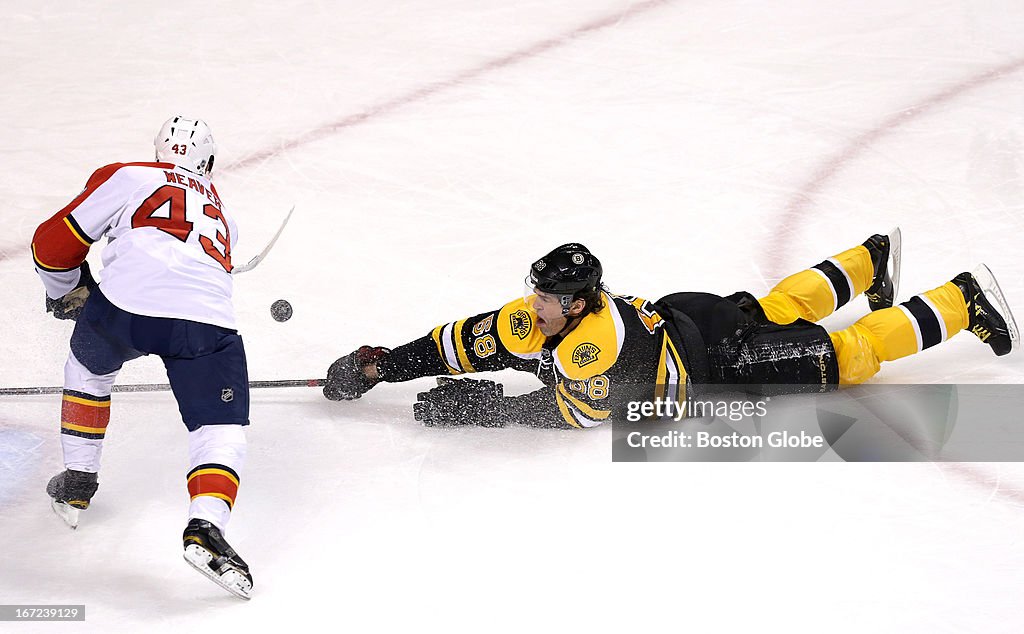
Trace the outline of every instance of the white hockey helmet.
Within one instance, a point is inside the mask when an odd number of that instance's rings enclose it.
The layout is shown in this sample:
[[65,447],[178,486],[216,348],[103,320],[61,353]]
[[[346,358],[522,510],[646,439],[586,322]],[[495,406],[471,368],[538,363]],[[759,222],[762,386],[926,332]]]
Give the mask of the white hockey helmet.
[[157,161],[171,163],[195,173],[208,176],[212,171],[217,148],[209,126],[202,120],[176,116],[167,120],[161,127],[154,140]]

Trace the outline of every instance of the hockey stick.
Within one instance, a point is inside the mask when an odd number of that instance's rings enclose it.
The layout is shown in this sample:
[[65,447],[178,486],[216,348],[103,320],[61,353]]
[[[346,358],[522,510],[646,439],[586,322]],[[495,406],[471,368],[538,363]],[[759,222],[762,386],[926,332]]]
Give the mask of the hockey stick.
[[[292,380],[251,381],[249,385],[250,389],[263,388],[304,387],[319,387],[324,385],[325,379],[299,379]],[[63,392],[64,388],[60,386],[37,386],[30,387],[0,388],[0,396],[13,396],[36,395],[59,394]],[[169,384],[127,384],[112,386],[112,392],[146,392],[167,391],[171,389]]]
[[241,266],[233,267],[232,274],[237,274],[247,272],[254,268],[264,259],[275,244],[282,233],[290,218],[295,209],[294,204],[282,222],[279,228],[270,241],[260,253],[255,256],[247,263]]

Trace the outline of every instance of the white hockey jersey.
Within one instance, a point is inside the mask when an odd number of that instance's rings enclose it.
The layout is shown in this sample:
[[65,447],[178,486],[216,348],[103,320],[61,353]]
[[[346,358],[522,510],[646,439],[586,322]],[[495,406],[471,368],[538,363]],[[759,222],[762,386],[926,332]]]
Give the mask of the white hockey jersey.
[[235,329],[232,300],[231,251],[237,241],[238,231],[209,179],[168,163],[117,163],[100,168],[90,178],[84,190],[66,207],[38,227],[31,245],[36,266],[50,298],[59,298],[78,285],[78,270],[93,242],[106,235],[108,242],[102,253],[103,268],[100,289],[113,305],[134,314],[185,319]]

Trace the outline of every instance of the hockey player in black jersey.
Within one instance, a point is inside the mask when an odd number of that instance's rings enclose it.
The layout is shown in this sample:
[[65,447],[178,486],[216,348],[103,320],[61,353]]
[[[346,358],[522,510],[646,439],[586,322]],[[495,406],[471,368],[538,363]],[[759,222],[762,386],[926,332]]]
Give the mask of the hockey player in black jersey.
[[[545,387],[521,396],[504,396],[499,383],[469,379],[438,378],[438,387],[419,395],[413,414],[424,424],[502,426],[513,423],[542,427],[592,427],[624,414],[627,402],[660,398],[681,401],[719,389],[769,384],[775,393],[825,391],[867,380],[878,371],[881,363],[914,354],[967,328],[1001,356],[1017,347],[1017,330],[999,287],[985,266],[893,307],[899,276],[900,230],[877,236],[783,280],[763,299],[742,291],[727,297],[684,291],[651,302],[643,298],[611,294],[602,283],[602,265],[582,244],[563,244],[531,265],[527,295],[495,310],[436,327],[428,335],[393,349],[364,346],[331,364],[323,391],[328,400],[357,399],[379,382],[399,382],[432,375],[441,377],[510,368],[536,374]],[[863,293],[873,311],[848,328],[831,334],[815,323]],[[998,309],[986,298],[986,290],[997,301]]]

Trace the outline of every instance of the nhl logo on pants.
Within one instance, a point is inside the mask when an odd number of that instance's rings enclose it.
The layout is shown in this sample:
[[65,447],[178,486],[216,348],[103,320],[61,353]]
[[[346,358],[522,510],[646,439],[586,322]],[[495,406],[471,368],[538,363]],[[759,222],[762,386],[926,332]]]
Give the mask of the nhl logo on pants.
[[223,388],[221,395],[221,400],[226,403],[232,401],[234,397],[233,390],[232,388]]

